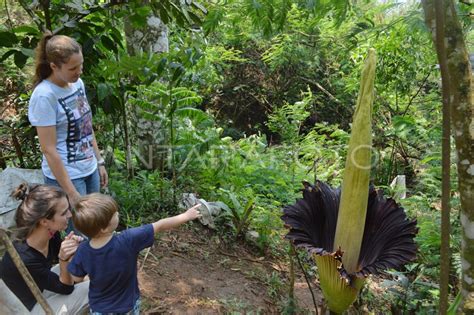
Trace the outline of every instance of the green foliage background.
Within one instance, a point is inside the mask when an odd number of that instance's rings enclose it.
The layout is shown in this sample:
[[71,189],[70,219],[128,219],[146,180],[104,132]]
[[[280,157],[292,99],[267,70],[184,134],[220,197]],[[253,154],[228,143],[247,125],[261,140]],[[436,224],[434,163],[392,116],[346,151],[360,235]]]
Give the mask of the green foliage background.
[[[75,38],[82,44],[85,58],[83,77],[95,115],[95,129],[100,147],[104,149],[111,178],[110,191],[121,204],[123,226],[137,225],[176,212],[180,193],[192,192],[207,200],[224,202],[233,210],[222,215],[219,233],[231,239],[244,238],[248,230],[258,231],[258,238],[250,240],[262,254],[283,255],[286,251],[282,236],[285,232],[279,217],[282,206],[299,198],[300,181],[320,179],[337,186],[341,182],[352,113],[357,96],[360,69],[368,48],[374,46],[378,55],[374,120],[374,160],[372,172],[372,183],[391,194],[389,183],[399,173],[407,176],[408,198],[400,201],[410,215],[418,218],[420,230],[418,238],[419,259],[404,270],[387,276],[395,287],[376,299],[366,292],[358,303],[376,312],[398,310],[402,312],[428,313],[436,310],[439,272],[439,210],[441,167],[441,103],[436,56],[418,3],[398,4],[394,1],[339,1],[233,0],[199,4],[193,1],[150,1],[149,6],[136,1],[103,2],[95,0],[51,1],[49,10],[43,10],[37,1],[6,1],[1,4],[0,51],[2,81],[0,115],[0,167],[14,166],[28,168],[39,168],[41,156],[35,134],[26,117],[33,67],[33,50],[45,27]],[[128,52],[123,27],[126,16],[135,27],[145,26],[149,14],[157,14],[169,27],[169,52],[158,54],[143,53],[132,55]],[[127,164],[127,140],[124,136],[130,111],[140,109],[145,120],[159,123],[160,147],[155,147],[153,153],[162,156],[162,167],[150,171],[138,153],[132,127],[130,131],[132,159]],[[456,293],[459,274],[459,202],[453,177],[453,257],[452,286],[453,298]],[[466,5],[459,3],[459,10],[464,20],[468,43],[472,46],[472,30]]]

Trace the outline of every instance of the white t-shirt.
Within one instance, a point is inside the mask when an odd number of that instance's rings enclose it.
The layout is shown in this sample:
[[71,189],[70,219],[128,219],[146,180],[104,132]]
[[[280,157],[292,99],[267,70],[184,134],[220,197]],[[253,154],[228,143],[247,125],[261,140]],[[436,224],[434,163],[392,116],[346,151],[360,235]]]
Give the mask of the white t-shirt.
[[[97,167],[97,162],[92,145],[93,135],[91,110],[86,96],[83,82],[80,78],[78,81],[69,85],[69,87],[62,88],[47,80],[43,80],[34,90],[31,96],[29,104],[28,116],[30,123],[34,126],[56,126],[56,148],[71,179],[75,179],[85,177],[93,173]],[[56,179],[52,173],[50,168],[44,155],[43,154],[42,169],[45,176],[52,179]]]

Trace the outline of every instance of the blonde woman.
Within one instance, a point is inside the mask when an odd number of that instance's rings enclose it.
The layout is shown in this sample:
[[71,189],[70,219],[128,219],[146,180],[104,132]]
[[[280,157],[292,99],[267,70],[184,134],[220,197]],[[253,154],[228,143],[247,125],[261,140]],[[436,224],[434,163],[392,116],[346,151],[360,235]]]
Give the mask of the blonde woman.
[[59,186],[67,193],[72,206],[81,195],[100,191],[100,186],[105,187],[108,183],[108,177],[103,159],[98,148],[92,125],[92,114],[86,95],[84,84],[80,78],[83,66],[83,58],[81,46],[71,37],[46,33],[39,43],[36,49],[36,67],[34,83],[35,87],[30,99],[28,114],[30,123],[36,128],[43,156],[42,168],[46,184]]

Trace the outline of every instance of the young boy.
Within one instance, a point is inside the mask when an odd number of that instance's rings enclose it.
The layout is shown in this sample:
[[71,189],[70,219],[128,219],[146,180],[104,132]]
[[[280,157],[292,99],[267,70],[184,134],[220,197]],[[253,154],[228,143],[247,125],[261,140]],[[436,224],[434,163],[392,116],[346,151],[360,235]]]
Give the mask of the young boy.
[[140,301],[137,274],[137,258],[140,251],[154,243],[154,234],[174,228],[184,223],[195,219],[201,216],[197,205],[178,215],[160,220],[154,223],[135,228],[128,229],[118,234],[113,234],[119,223],[118,210],[118,205],[112,197],[97,193],[80,197],[73,215],[74,227],[90,239],[80,244],[78,249],[68,266],[68,271],[72,274],[75,281],[81,281],[87,274],[90,278],[89,301],[91,314],[114,313],[138,314]]

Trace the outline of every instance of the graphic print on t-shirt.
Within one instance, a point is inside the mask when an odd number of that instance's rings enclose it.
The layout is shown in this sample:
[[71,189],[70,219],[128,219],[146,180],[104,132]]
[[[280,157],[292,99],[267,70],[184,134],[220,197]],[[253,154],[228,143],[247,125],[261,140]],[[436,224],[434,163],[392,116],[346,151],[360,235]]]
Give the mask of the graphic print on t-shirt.
[[92,114],[86,97],[84,91],[80,88],[74,93],[64,98],[58,100],[66,114],[68,123],[66,140],[67,152],[67,158],[69,163],[91,158],[93,157],[93,147],[92,142],[93,138],[92,129]]

